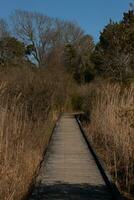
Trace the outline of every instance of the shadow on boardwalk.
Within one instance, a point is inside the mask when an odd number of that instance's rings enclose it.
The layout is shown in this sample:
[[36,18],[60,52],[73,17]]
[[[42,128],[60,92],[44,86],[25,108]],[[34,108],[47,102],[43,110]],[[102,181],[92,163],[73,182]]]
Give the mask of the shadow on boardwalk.
[[62,184],[58,183],[60,184],[49,185],[45,185],[41,184],[40,185],[35,187],[29,199],[27,200],[104,200],[111,199],[111,200],[113,199],[108,196],[110,195],[108,191],[107,190],[106,186],[102,185],[98,186],[94,186],[86,184]]

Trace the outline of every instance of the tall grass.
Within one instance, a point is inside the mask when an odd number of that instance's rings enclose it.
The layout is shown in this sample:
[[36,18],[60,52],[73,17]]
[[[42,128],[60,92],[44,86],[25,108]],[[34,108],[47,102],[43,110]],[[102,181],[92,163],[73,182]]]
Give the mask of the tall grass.
[[85,88],[82,88],[82,92],[85,99],[84,100],[83,108],[90,116],[90,122],[86,125],[87,133],[88,131],[88,136],[97,150],[99,154],[114,178],[115,181],[119,188],[126,193],[134,195],[134,83],[129,83],[131,84],[125,86],[118,83],[102,82],[97,81],[91,84]]
[[37,170],[42,159],[43,153],[48,143],[52,130],[52,129],[60,111],[59,107],[63,107],[66,95],[65,91],[67,86],[63,83],[63,79],[66,80],[65,76],[60,76],[53,73],[46,70],[42,70],[26,68],[11,68],[0,72],[1,81],[0,82],[0,200],[20,200],[26,193],[34,177]]

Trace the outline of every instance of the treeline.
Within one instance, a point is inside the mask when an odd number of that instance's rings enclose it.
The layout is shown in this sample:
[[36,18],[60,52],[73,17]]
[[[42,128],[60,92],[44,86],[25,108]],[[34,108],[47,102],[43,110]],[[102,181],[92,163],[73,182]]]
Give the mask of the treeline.
[[123,14],[123,18],[120,22],[116,22],[110,21],[110,22],[104,29],[101,33],[99,42],[96,46],[95,51],[93,56],[93,60],[96,66],[96,68],[99,74],[106,77],[111,77],[118,80],[123,81],[125,81],[130,78],[134,78],[134,59],[133,61],[134,53],[134,10],[129,10],[128,12]]
[[65,50],[65,57],[66,63],[69,69],[74,75],[75,79],[80,83],[86,83],[91,81],[96,77],[100,77],[106,79],[115,80],[124,83],[130,81],[134,79],[134,59],[133,61],[134,53],[134,12],[133,7],[129,11],[124,13],[121,21],[117,22],[113,22],[112,20],[108,23],[100,34],[99,42],[95,46],[92,40],[91,36],[85,36],[79,41],[78,45],[71,44],[67,44]]
[[50,65],[54,67],[59,66],[63,66],[67,69],[77,82],[82,83],[90,81],[93,77],[93,66],[90,60],[90,56],[94,49],[94,45],[92,37],[88,35],[85,35],[84,31],[75,23],[58,19],[52,18],[39,13],[17,10],[11,15],[11,22],[10,33],[8,26],[4,20],[0,20],[0,65],[5,66],[10,63],[14,64],[22,62],[28,62],[32,63],[37,67],[42,68],[49,67]]
[[0,66],[5,66],[9,63],[15,64],[28,62],[40,68],[44,68],[53,65],[53,67],[57,65],[64,66],[65,68],[79,84],[84,84],[89,82],[96,77],[101,77],[124,82],[133,79],[134,75],[134,65],[133,61],[134,51],[133,37],[134,33],[134,10],[132,9],[123,14],[123,19],[119,22],[110,21],[109,23],[100,34],[100,41],[95,45],[91,36],[84,33],[84,32],[79,25],[72,22],[62,20],[49,17],[39,13],[19,10],[14,11],[10,18],[10,27],[2,18],[0,21]]

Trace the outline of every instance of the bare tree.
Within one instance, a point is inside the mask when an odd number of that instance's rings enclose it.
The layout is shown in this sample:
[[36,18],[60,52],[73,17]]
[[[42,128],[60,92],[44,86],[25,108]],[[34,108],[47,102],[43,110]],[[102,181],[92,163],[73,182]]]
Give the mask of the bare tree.
[[34,58],[38,63],[40,66],[44,63],[42,63],[45,58],[44,58],[51,47],[50,40],[50,34],[52,30],[52,23],[53,19],[49,17],[43,15],[39,13],[34,12],[30,12],[26,11],[17,10],[13,13],[12,18],[13,26],[13,30],[17,37],[25,43],[28,47],[28,49]]
[[67,21],[56,19],[55,21],[55,25],[57,33],[58,39],[57,37],[57,41],[59,41],[63,44],[67,44],[68,43],[74,44],[76,42],[83,36],[84,32],[79,26],[77,23]]
[[39,66],[45,65],[48,55],[56,49],[60,49],[60,53],[63,49],[63,46],[67,43],[73,43],[77,41],[83,34],[83,32],[80,27],[76,24],[72,22],[67,22],[62,20],[51,18],[42,14],[35,12],[30,12],[26,11],[16,10],[13,14],[11,18],[13,23],[13,30],[17,37],[27,45],[28,49],[28,53],[32,55],[37,62]]

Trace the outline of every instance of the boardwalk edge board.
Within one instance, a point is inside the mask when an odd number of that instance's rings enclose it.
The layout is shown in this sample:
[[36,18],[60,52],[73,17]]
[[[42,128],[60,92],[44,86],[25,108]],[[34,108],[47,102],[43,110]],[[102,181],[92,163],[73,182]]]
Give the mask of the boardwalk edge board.
[[53,134],[55,130],[58,125],[58,121],[59,121],[62,115],[63,114],[60,114],[57,119],[52,129],[51,136],[50,134],[49,140],[47,146],[44,151],[42,155],[42,159],[39,165],[36,170],[35,175],[34,173],[34,177],[29,187],[27,194],[25,195],[24,196],[21,200],[28,200],[30,197],[34,189],[36,181],[37,178],[43,162],[44,161],[44,157],[47,151],[52,138]]
[[79,119],[79,114],[78,116],[76,113],[75,118],[78,124],[82,134],[88,146],[90,151],[93,156],[96,163],[101,174],[103,178],[111,193],[114,200],[125,200],[125,199],[121,194],[114,182],[113,182],[111,177],[107,170],[105,168],[102,163],[103,163],[99,157],[98,158],[97,154],[93,148],[90,142],[87,138],[86,135],[87,135],[84,129],[83,129],[81,121]]

